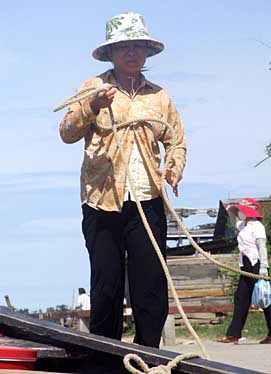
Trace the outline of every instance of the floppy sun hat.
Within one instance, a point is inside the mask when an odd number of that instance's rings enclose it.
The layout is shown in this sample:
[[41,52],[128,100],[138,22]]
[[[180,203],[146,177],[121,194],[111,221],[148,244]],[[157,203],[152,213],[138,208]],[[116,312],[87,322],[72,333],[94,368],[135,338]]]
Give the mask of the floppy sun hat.
[[249,206],[241,204],[237,204],[236,207],[248,218],[263,218],[263,215],[253,208]]
[[263,208],[262,204],[261,204],[257,201],[255,199],[251,198],[247,197],[249,198],[244,198],[241,202],[242,205],[253,206],[255,206],[257,208]]
[[93,51],[92,56],[96,59],[102,61],[111,61],[108,55],[107,50],[107,46],[120,42],[127,41],[142,40],[147,42],[147,46],[148,52],[147,57],[153,56],[161,52],[164,48],[164,44],[156,39],[151,38],[148,32],[144,21],[143,16],[137,13],[132,13],[123,13],[115,16],[109,20],[106,24],[106,41],[99,46]]

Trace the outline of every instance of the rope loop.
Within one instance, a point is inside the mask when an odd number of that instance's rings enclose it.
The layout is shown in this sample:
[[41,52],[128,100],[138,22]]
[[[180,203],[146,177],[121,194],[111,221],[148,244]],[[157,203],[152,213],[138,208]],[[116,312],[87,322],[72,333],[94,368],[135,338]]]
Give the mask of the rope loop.
[[[135,354],[127,354],[124,358],[123,360],[125,368],[130,372],[133,374],[135,374],[148,373],[150,369],[148,365],[146,364],[142,358]],[[131,361],[133,361],[137,363],[137,365],[144,371],[140,371],[133,366],[130,362]]]
[[[171,370],[184,360],[184,359],[195,358],[199,357],[199,355],[194,353],[189,353],[185,354],[179,355],[172,360],[167,363],[167,365],[159,365],[155,367],[149,368],[149,366],[145,363],[143,359],[136,354],[127,354],[124,358],[123,362],[125,367],[130,373],[135,374],[171,374]],[[140,371],[140,370],[135,368],[129,361],[133,361],[144,371]]]

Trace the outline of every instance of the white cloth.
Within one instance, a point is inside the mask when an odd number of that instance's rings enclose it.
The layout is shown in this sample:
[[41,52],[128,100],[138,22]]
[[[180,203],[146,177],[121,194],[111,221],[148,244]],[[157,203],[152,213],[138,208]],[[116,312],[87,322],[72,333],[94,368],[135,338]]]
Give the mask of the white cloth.
[[[130,158],[128,167],[131,177],[134,189],[136,194],[140,201],[144,201],[152,199],[159,196],[155,196],[155,188],[151,183],[150,178],[146,170],[143,160],[141,156],[136,142],[134,142]],[[124,201],[129,200],[129,192],[130,194],[130,199],[135,202],[135,198],[131,190],[128,179],[127,177],[125,188]]]
[[242,255],[248,257],[253,267],[260,258],[258,248],[256,243],[257,239],[266,239],[266,234],[264,226],[258,219],[252,219],[247,222],[243,221],[237,223],[237,228],[239,232],[237,237],[238,243],[238,247],[240,252],[240,256],[239,265],[243,267]]
[[90,310],[90,296],[85,293],[80,295],[79,294],[78,301],[78,307],[83,310]]
[[260,262],[260,267],[259,274],[262,275],[268,275],[268,258],[266,246],[266,239],[257,239],[256,242],[257,247],[259,252]]

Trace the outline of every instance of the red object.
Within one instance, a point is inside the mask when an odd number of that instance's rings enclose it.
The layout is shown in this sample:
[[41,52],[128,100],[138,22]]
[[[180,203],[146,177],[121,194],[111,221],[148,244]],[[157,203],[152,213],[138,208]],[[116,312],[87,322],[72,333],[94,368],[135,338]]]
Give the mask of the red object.
[[254,199],[252,198],[246,198],[242,199],[244,200],[250,204],[255,206],[259,208],[263,208],[262,204],[261,204]]
[[37,350],[32,348],[11,347],[7,346],[0,346],[0,369],[26,370],[34,370],[34,364],[37,359]]
[[263,218],[263,215],[251,207],[245,205],[239,204],[236,205],[236,206],[246,217],[251,218]]

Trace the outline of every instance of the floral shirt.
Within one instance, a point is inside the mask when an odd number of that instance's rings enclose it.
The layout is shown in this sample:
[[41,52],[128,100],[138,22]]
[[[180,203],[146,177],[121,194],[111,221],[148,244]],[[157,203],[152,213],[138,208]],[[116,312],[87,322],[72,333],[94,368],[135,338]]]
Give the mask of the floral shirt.
[[[135,141],[149,176],[151,190],[154,197],[161,193],[161,173],[159,169],[161,158],[158,142],[163,144],[165,151],[165,163],[169,154],[168,167],[180,181],[185,164],[186,146],[183,127],[177,111],[167,93],[160,87],[150,82],[142,74],[140,86],[132,96],[120,88],[114,77],[113,71],[109,70],[99,76],[85,82],[81,85],[80,90],[87,87],[98,87],[105,82],[118,87],[111,107],[117,124],[128,121],[140,119],[136,126],[120,127],[117,131],[128,165]],[[123,162],[111,128],[110,114],[108,108],[101,109],[98,115],[93,114],[87,98],[78,103],[72,104],[60,125],[60,135],[65,143],[74,143],[83,138],[85,142],[83,163],[81,169],[81,201],[96,209],[101,209],[107,211],[121,211],[123,203],[127,175],[125,166]],[[143,118],[166,121],[173,130],[164,125],[142,120]]]

